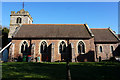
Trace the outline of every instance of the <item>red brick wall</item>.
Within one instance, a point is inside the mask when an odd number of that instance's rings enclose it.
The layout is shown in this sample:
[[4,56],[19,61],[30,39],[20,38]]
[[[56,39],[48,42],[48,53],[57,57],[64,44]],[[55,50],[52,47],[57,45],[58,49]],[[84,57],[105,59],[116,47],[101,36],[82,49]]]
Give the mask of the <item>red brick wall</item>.
[[[99,57],[100,56],[102,60],[111,59],[109,58],[113,56],[112,50],[111,52],[111,47],[112,45],[114,50],[117,48],[118,44],[96,44],[97,54],[98,59]],[[100,46],[102,46],[102,50],[104,51],[100,52]]]
[[[15,44],[14,53],[14,57],[17,58],[20,53],[20,47],[22,40],[12,40],[12,44],[13,42]],[[22,41],[27,41],[28,43],[28,45],[30,45],[30,41],[28,40],[24,40]]]
[[[72,39],[68,41],[71,43],[73,43],[75,53],[75,57],[77,57],[81,59],[84,58],[82,59],[87,59],[86,61],[91,61],[90,60],[89,58],[89,60],[87,58],[89,57],[86,57],[90,55],[87,55],[88,53],[91,54],[88,52],[93,51],[94,53],[95,49],[94,40],[92,37],[91,39],[83,40],[77,40],[79,39],[73,40]],[[59,52],[59,48],[58,50],[60,41],[65,41],[65,42],[67,46],[67,41],[65,40],[59,40],[55,39],[57,40],[31,40],[31,43],[35,43],[35,53],[36,57],[39,56],[41,57],[40,48],[39,50],[40,46],[40,42],[42,41],[46,41],[48,46],[52,43],[54,43],[54,61],[62,60],[61,59],[61,54]],[[20,45],[22,41],[25,41],[23,40],[12,40],[13,43],[15,43],[15,47],[14,54],[16,55],[14,55],[17,59],[18,55],[19,53],[20,55]],[[85,44],[85,53],[87,53],[82,55],[78,54],[77,44],[79,41],[83,41]],[[27,44],[30,45],[30,41],[29,40],[25,40],[29,43]],[[95,57],[94,55],[93,57]],[[78,57],[79,56],[81,57]]]

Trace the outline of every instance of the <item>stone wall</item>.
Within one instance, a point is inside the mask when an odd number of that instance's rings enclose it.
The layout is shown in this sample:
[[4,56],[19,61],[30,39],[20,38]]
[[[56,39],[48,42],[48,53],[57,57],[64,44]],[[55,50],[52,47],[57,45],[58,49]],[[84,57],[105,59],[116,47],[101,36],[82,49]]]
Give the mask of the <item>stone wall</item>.
[[[13,11],[12,10],[10,17],[11,15],[10,22],[10,30],[8,36],[8,38],[12,38],[12,36],[16,30],[16,28],[21,26],[23,24],[32,24],[32,18],[29,13],[25,11],[23,9],[21,10],[16,13]],[[21,23],[15,23],[17,22],[17,18],[20,17],[22,19]],[[19,14],[19,12],[20,12],[20,13]]]
[[[10,24],[16,24],[17,19],[18,17],[22,18],[22,22],[21,20],[22,24],[30,24],[32,23],[32,20],[27,16],[21,15],[19,16],[11,16]],[[29,22],[30,20],[30,23]]]

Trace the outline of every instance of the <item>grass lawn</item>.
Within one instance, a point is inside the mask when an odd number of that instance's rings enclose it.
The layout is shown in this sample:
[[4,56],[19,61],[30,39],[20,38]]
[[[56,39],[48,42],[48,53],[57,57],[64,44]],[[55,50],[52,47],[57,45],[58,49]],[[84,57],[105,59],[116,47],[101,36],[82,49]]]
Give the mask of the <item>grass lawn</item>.
[[[43,63],[21,62],[11,62],[6,63],[2,63],[2,75],[3,79],[14,80],[34,80],[32,79],[38,80],[35,78],[38,78],[40,80],[65,80],[66,78],[66,63],[58,63],[60,62],[49,63],[45,62]],[[120,63],[114,62],[115,63],[111,62],[85,62],[83,63],[70,63],[70,67],[72,80],[120,80]]]

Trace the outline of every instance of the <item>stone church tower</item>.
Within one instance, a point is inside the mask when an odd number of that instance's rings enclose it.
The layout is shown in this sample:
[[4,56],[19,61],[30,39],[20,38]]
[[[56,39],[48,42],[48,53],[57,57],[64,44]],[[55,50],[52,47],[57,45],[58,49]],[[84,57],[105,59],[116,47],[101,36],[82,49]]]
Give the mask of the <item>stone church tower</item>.
[[9,39],[13,38],[12,37],[18,30],[21,26],[23,24],[32,24],[33,20],[31,16],[28,11],[26,11],[23,9],[22,9],[16,13],[14,12],[16,11],[11,11],[11,15],[9,16],[11,16],[10,23],[10,30],[8,36]]

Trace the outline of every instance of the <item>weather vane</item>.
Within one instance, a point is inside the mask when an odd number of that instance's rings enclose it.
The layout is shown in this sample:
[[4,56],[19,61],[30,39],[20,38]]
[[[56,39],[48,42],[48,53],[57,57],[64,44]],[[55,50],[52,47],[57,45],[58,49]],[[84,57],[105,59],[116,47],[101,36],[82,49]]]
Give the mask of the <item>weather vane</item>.
[[24,1],[23,3],[23,10],[24,8]]

